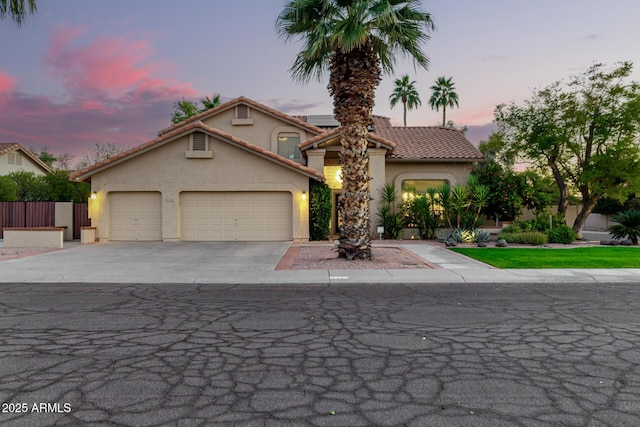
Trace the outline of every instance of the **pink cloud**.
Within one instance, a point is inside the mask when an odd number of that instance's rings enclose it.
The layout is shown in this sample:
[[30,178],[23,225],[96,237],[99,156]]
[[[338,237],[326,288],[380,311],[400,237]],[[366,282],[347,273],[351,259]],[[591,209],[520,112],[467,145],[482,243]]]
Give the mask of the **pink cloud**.
[[183,97],[194,97],[196,92],[190,83],[176,81],[165,74],[174,68],[145,41],[128,40],[122,37],[109,38],[105,37],[89,41],[83,40],[87,29],[81,28],[62,27],[51,31],[49,47],[43,60],[55,79],[59,81],[65,90],[59,97],[37,95],[18,91],[14,79],[0,69],[0,103],[4,104],[0,111],[0,141],[11,140],[36,149],[46,145],[52,154],[68,153],[80,157],[95,143],[116,143],[130,148],[154,138],[158,130],[169,126],[173,103]]
[[61,79],[68,90],[92,90],[105,92],[115,97],[138,87],[164,87],[168,86],[180,88],[184,96],[191,96],[195,94],[192,86],[156,76],[160,71],[173,68],[164,61],[155,58],[156,52],[146,41],[129,40],[123,37],[101,38],[82,44],[77,42],[86,30],[82,28],[61,27],[51,31],[49,48],[45,60],[55,76]]

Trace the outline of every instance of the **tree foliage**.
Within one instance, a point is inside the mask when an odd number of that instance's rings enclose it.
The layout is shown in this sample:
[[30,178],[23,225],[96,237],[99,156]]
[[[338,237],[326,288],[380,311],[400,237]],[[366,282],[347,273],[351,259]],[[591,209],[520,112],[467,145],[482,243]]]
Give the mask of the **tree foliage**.
[[5,176],[0,176],[0,201],[58,201],[85,202],[89,196],[90,192],[90,184],[70,181],[66,171],[57,170],[52,173],[44,175],[37,175],[32,172],[21,171],[13,172]]
[[459,106],[459,98],[457,93],[455,90],[455,85],[452,80],[452,77],[447,78],[443,76],[437,78],[436,82],[432,87],[431,85],[432,94],[429,100],[430,107],[438,112],[441,107],[443,112],[442,127],[446,126],[446,108],[449,107],[451,108]]
[[572,77],[568,83],[557,82],[535,93],[523,106],[512,104],[496,106],[495,115],[500,143],[493,147],[505,159],[532,162],[537,168],[551,172],[559,191],[559,213],[564,214],[568,206],[570,193],[581,194],[582,208],[573,225],[574,231],[579,235],[586,219],[599,199],[604,196],[623,198],[640,188],[640,148],[637,143],[640,133],[640,86],[635,82],[628,82],[632,69],[631,62],[624,62],[609,70],[602,64],[594,64],[585,73]]
[[172,114],[171,121],[174,124],[181,122],[196,115],[220,105],[220,94],[213,94],[211,98],[207,97],[200,99],[201,107],[196,102],[188,100],[184,98],[174,104],[174,110]]
[[27,16],[33,14],[37,11],[36,2],[35,0],[13,0],[0,0],[0,20],[4,20],[8,15],[14,23],[19,27],[23,24]]
[[416,82],[414,81],[410,81],[408,75],[404,75],[400,79],[396,79],[394,85],[394,90],[390,97],[390,107],[393,108],[399,102],[401,102],[403,106],[403,118],[404,126],[407,127],[407,111],[419,107],[421,104],[419,94],[415,86]]
[[328,240],[330,231],[330,223],[332,215],[332,202],[331,197],[332,193],[330,187],[325,183],[314,180],[310,180],[310,197],[309,206],[310,236],[311,240]]
[[110,158],[127,150],[127,148],[119,144],[111,143],[101,144],[103,143],[97,143],[90,148],[88,153],[84,155],[76,165],[76,169],[82,169]]

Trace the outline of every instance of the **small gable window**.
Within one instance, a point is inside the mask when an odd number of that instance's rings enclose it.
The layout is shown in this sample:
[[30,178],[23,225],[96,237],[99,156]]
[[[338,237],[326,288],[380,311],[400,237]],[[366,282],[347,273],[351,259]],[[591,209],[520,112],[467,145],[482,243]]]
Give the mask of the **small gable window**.
[[192,150],[195,151],[206,151],[206,136],[204,133],[200,132],[194,132],[192,135]]
[[254,121],[251,115],[251,111],[250,107],[244,104],[240,104],[235,107],[234,119],[233,117],[232,121],[232,125],[236,126],[249,125],[253,125]]
[[301,159],[301,153],[298,147],[300,143],[300,135],[296,133],[279,133],[278,136],[278,154],[283,157],[292,160],[297,160]]
[[185,152],[185,158],[213,158],[213,153],[210,148],[209,143],[209,137],[206,133],[196,131],[191,134],[189,144],[189,150]]
[[13,152],[8,154],[8,163],[14,165],[22,165],[22,157],[20,153],[16,152]]

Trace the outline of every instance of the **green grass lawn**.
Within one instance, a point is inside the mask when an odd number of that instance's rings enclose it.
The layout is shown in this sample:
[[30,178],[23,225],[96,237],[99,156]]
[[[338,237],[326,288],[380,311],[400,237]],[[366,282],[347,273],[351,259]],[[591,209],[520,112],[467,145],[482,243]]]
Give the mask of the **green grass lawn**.
[[568,249],[536,248],[455,248],[451,250],[499,268],[527,268],[531,269],[538,268],[640,268],[640,247],[581,247]]

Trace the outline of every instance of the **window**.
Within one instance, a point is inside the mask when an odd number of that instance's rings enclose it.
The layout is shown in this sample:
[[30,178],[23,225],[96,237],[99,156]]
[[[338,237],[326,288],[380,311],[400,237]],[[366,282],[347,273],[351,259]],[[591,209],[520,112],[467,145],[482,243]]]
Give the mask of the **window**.
[[209,146],[209,137],[205,133],[196,131],[191,134],[189,144],[189,150],[185,152],[185,158],[191,158],[208,159],[213,158],[213,153]]
[[206,136],[204,133],[200,132],[194,132],[192,135],[192,150],[195,151],[206,151]]
[[425,179],[427,180],[406,180],[402,181],[402,196],[404,201],[411,197],[411,195],[426,194],[428,190],[432,188],[436,189],[449,184],[449,182],[445,180]]
[[236,107],[236,118],[239,119],[248,119],[250,118],[249,113],[249,107],[245,105],[241,104]]
[[16,152],[13,152],[8,154],[8,163],[10,164],[17,165],[21,165],[22,163],[22,157],[20,153]]
[[291,160],[301,159],[301,153],[298,147],[300,142],[300,138],[299,134],[287,133],[280,133],[278,136],[278,154],[281,156]]
[[255,121],[251,117],[251,111],[248,105],[240,104],[235,107],[234,119],[233,117],[232,121],[232,125],[237,126],[249,125],[253,125]]

